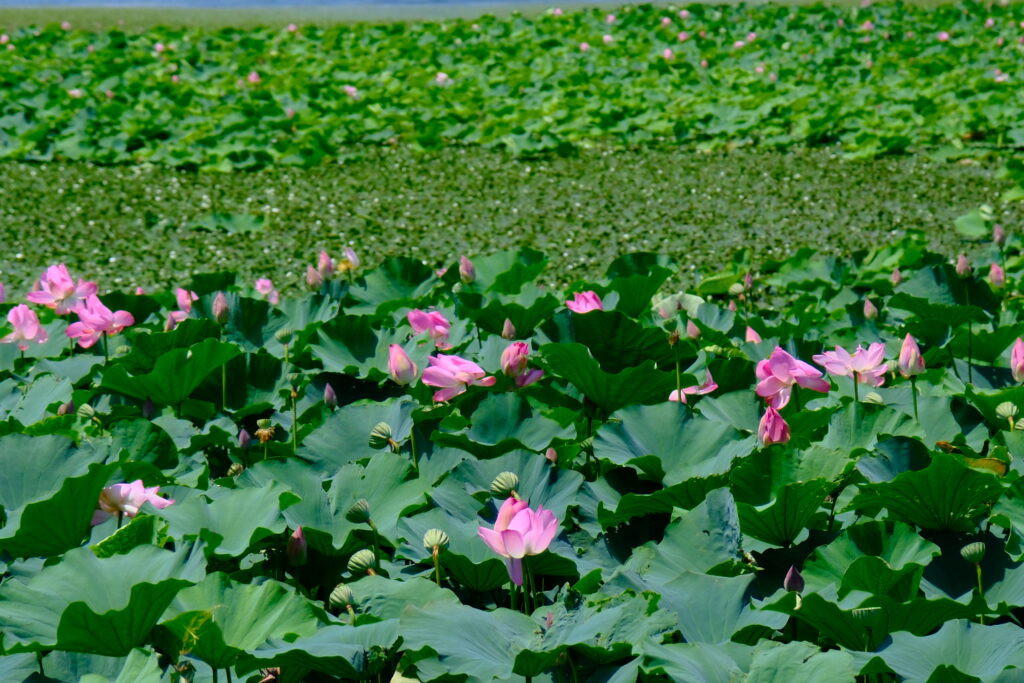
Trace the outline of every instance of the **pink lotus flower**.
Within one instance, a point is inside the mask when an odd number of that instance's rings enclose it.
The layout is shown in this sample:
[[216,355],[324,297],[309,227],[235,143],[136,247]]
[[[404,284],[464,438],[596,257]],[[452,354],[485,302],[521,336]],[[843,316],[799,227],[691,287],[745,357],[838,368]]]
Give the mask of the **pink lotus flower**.
[[751,327],[747,325],[745,335],[745,341],[751,343],[761,343],[762,339],[758,332]]
[[990,266],[989,277],[990,282],[993,287],[998,289],[1004,287],[1005,283],[1005,272],[1003,268],[996,263],[993,262]]
[[717,382],[715,383],[709,370],[707,370],[704,384],[697,386],[684,387],[681,391],[673,390],[670,394],[668,400],[674,402],[687,403],[686,395],[705,395],[714,391],[718,388]]
[[502,338],[507,340],[511,340],[515,339],[516,335],[516,330],[511,320],[506,318],[505,322],[504,322],[501,334]]
[[615,22],[616,18],[614,14],[608,14],[605,18],[605,22],[608,24],[612,24]]
[[769,406],[776,409],[784,407],[789,401],[794,383],[814,391],[826,393],[831,389],[829,383],[822,378],[822,373],[809,364],[798,360],[777,345],[768,359],[759,362],[755,369],[757,378],[761,380],[758,384],[756,390],[757,395],[765,398]]
[[438,72],[435,77],[435,83],[440,86],[444,86],[450,84],[452,81],[451,77],[445,72]]
[[596,310],[603,310],[603,304],[599,296],[593,291],[576,292],[573,299],[566,302],[566,307],[573,312],[580,314],[584,314]]
[[995,23],[994,19],[990,17],[988,18],[987,18],[984,24],[985,28],[990,28],[994,27]]
[[5,45],[9,43],[10,39],[8,35],[6,34],[0,34],[0,45]]
[[680,19],[684,20],[684,21],[689,18],[690,14],[688,10],[682,9],[684,10],[680,10],[679,15]]
[[773,444],[785,444],[790,440],[791,436],[790,430],[788,425],[776,408],[769,406],[759,423],[758,432],[758,436],[764,446],[769,446]]
[[937,35],[937,40],[940,42],[946,42],[950,40],[950,34],[946,31],[940,31]]
[[290,565],[294,567],[300,567],[306,564],[308,557],[308,543],[304,535],[303,529],[300,524],[289,538],[286,547],[286,557]]
[[665,60],[672,60],[674,57],[674,52],[669,48],[664,48],[662,55]]
[[525,387],[541,379],[545,371],[538,369],[527,369],[529,352],[529,345],[523,342],[514,342],[505,349],[501,356],[501,364],[504,374],[514,379],[517,387]]
[[102,303],[98,297],[91,295],[75,310],[80,320],[68,326],[66,333],[69,338],[77,340],[80,348],[90,348],[105,334],[111,336],[120,332],[125,328],[135,323],[132,315],[124,310],[113,312]]
[[965,254],[964,253],[960,253],[957,258],[955,269],[956,274],[961,277],[965,277],[971,272],[971,267]]
[[28,301],[42,305],[54,310],[57,315],[64,315],[74,311],[87,297],[97,294],[97,285],[93,282],[89,282],[79,279],[77,285],[72,279],[65,264],[60,264],[48,267],[38,282],[36,290],[27,294]]
[[281,299],[278,291],[274,287],[272,280],[265,278],[258,278],[255,283],[255,290],[273,305],[277,305]]
[[347,86],[343,86],[343,90],[347,96],[348,96],[352,99],[357,99],[359,95],[358,89],[354,86],[350,85],[345,85]]
[[4,286],[2,282],[0,282],[0,304],[4,303],[6,300],[6,294]]
[[696,340],[701,336],[701,330],[692,320],[688,320],[686,324],[686,335],[689,339]]
[[690,36],[686,31],[683,31],[678,34],[677,38],[679,42],[684,42],[688,40]]
[[171,330],[179,323],[188,318],[192,310],[192,303],[199,298],[194,292],[180,288],[176,288],[175,293],[176,300],[179,310],[170,312],[168,316],[168,321],[165,329]]
[[318,258],[317,273],[324,279],[329,278],[335,273],[335,264],[333,260],[326,251],[320,251]]
[[661,22],[661,26],[664,27],[668,27],[672,24],[672,20],[671,18],[666,16],[667,17],[662,17]]
[[555,8],[552,12],[554,16],[562,16],[564,11],[560,8]]
[[392,380],[401,386],[407,385],[413,382],[418,375],[418,368],[401,346],[397,344],[391,344],[389,347],[389,354],[388,369]]
[[869,298],[865,298],[863,306],[863,314],[866,320],[873,320],[877,318],[879,312],[877,308],[871,301]]
[[590,45],[586,42],[581,42],[579,45],[579,49],[581,52],[585,52],[589,50],[590,49]]
[[609,34],[606,34],[602,36],[602,40],[605,45],[610,45],[613,41],[613,36]]
[[459,261],[459,270],[460,278],[464,284],[469,284],[475,281],[476,277],[476,272],[475,267],[471,260],[462,254]]
[[925,369],[925,363],[917,343],[911,335],[907,334],[902,344],[897,363],[897,367],[903,376],[909,378],[923,373]]
[[289,23],[285,29],[289,32],[294,33],[298,30],[298,26],[297,25],[293,23]]
[[836,346],[834,351],[829,351],[813,356],[813,360],[823,366],[830,373],[837,376],[852,376],[856,382],[871,385],[877,387],[884,383],[884,377],[888,367],[884,359],[885,347],[883,343],[872,343],[866,350],[859,345],[852,355],[843,348]]
[[1011,351],[1010,366],[1013,378],[1016,382],[1020,382],[1024,381],[1024,340],[1018,337],[1015,341]]
[[306,272],[306,281],[307,285],[310,289],[315,291],[320,289],[323,284],[323,277],[317,269],[308,264]]
[[212,303],[211,310],[215,322],[222,325],[227,323],[230,311],[227,299],[224,292],[218,292],[214,298]]
[[449,348],[447,342],[451,324],[441,313],[436,311],[426,312],[419,309],[413,309],[407,315],[407,319],[414,332],[418,334],[427,331],[430,338],[434,341],[437,348]]
[[483,386],[493,386],[497,379],[493,376],[487,377],[485,371],[473,362],[454,355],[429,356],[428,361],[430,366],[424,370],[422,381],[427,385],[441,388],[432,396],[435,402],[446,401],[465,392],[468,385]]
[[163,509],[176,502],[172,499],[161,498],[158,494],[159,486],[145,488],[141,479],[128,483],[121,483],[106,487],[101,492],[97,509],[92,517],[91,524],[96,525],[115,515],[119,517],[125,516],[131,518],[136,516],[143,504],[148,502],[157,509]]
[[902,280],[902,275],[898,268],[894,268],[890,277],[890,280],[893,286],[899,285]]
[[535,511],[528,507],[526,502],[509,497],[501,506],[493,529],[478,526],[478,533],[481,538],[494,552],[505,558],[511,580],[518,586],[522,586],[522,557],[540,554],[547,549],[558,530],[558,521],[550,510],[545,509],[541,506]]
[[257,71],[253,70],[248,75],[246,80],[251,84],[257,84],[261,81],[261,77]]
[[44,343],[48,340],[48,334],[41,326],[36,313],[24,304],[20,304],[8,311],[7,320],[13,327],[13,332],[0,339],[0,343],[16,343],[21,352],[27,350],[30,346],[29,342]]

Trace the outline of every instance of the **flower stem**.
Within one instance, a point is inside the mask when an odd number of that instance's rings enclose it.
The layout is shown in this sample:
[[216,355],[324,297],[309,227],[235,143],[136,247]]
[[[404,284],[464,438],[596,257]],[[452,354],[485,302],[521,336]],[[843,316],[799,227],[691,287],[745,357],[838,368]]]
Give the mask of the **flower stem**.
[[415,426],[414,424],[410,432],[409,440],[411,457],[414,471],[418,472],[418,465],[416,444],[415,437]]
[[293,455],[297,454],[297,435],[298,431],[297,408],[297,393],[293,388],[291,392],[292,414],[293,419],[292,428]]
[[227,409],[227,400],[226,377],[226,364],[221,366],[222,400],[222,412],[226,413]]
[[[979,597],[984,601],[984,591],[982,577],[982,571],[980,563],[975,564],[977,581],[978,593]],[[979,615],[979,622],[982,626],[985,623],[984,618],[984,614]]]
[[678,352],[675,352],[675,367],[676,391],[676,397],[678,401],[682,401],[681,383],[680,368],[680,362],[678,356]]
[[104,334],[102,337],[103,345],[102,343],[103,348],[104,358],[105,363],[109,361],[108,337]]
[[434,566],[435,570],[435,580],[438,587],[441,587],[440,565],[439,560],[439,548],[435,546],[432,553]]
[[854,399],[855,403],[859,403],[859,383],[857,380],[856,374],[853,377],[853,387]]
[[914,414],[915,419],[919,422],[918,399],[916,385],[916,376],[911,376],[910,381],[911,379],[912,394]]
[[375,569],[380,570],[380,561],[381,549],[379,535],[377,527],[372,520],[368,520],[367,523],[370,527],[373,533],[375,564]]

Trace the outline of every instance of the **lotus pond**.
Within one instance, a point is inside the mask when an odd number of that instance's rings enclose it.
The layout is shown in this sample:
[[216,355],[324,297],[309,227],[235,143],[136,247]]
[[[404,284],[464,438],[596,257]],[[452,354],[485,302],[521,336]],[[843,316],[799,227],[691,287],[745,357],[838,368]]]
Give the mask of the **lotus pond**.
[[548,258],[530,249],[460,259],[441,272],[406,257],[368,264],[353,251],[309,259],[309,294],[283,298],[271,280],[244,281],[227,272],[198,275],[175,291],[96,294],[97,286],[54,264],[30,292],[7,288],[0,350],[1,678],[5,680],[176,681],[449,681],[1004,680],[1024,664],[1024,550],[1021,545],[1024,372],[1021,236],[994,227],[983,210],[959,221],[962,234],[979,240],[976,258],[953,262],[930,251],[920,233],[847,259],[798,256],[704,278],[700,296],[677,289],[680,264],[665,256],[638,252],[614,259],[603,278],[558,290],[537,286]]
[[355,144],[404,144],[430,148],[451,144],[496,146],[524,155],[586,147],[626,147],[666,142],[704,149],[743,146],[837,145],[847,156],[871,156],[929,146],[1008,148],[1024,144],[1017,94],[1024,37],[1022,4],[960,3],[927,8],[897,3],[849,7],[755,5],[623,8],[618,11],[556,10],[535,17],[513,16],[437,22],[367,23],[329,27],[290,25],[247,29],[178,28],[81,30],[68,23],[0,29],[0,158],[23,160],[71,159],[103,163],[146,162],[205,169],[261,168],[271,164],[310,166],[338,159]]

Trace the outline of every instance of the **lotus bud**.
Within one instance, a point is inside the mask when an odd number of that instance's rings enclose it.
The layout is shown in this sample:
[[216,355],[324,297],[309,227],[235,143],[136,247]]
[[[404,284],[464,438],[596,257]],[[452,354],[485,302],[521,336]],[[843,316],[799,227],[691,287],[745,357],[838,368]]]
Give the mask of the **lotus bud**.
[[89,420],[95,417],[96,411],[90,404],[84,404],[78,408],[76,412],[77,416]]
[[300,567],[306,564],[308,557],[308,546],[301,524],[292,534],[289,539],[286,548],[286,556],[290,565],[294,567]]
[[464,284],[469,284],[475,281],[476,277],[476,272],[474,264],[464,255],[460,256],[459,269],[460,278]]
[[144,402],[141,409],[142,414],[145,419],[150,420],[154,417],[156,413],[156,409],[153,401],[148,397]]
[[227,475],[231,477],[238,477],[243,473],[245,468],[242,464],[235,462],[230,465],[227,471]]
[[749,270],[744,276],[744,280],[743,285],[746,290],[751,290],[753,286],[753,275]]
[[505,322],[504,322],[501,334],[502,338],[509,340],[514,340],[516,336],[516,330],[511,320],[506,318]]
[[229,313],[229,308],[226,296],[223,292],[218,292],[215,297],[212,303],[212,312],[215,322],[222,325],[228,321]]
[[368,445],[372,448],[379,450],[386,448],[393,443],[392,436],[392,431],[389,424],[385,422],[380,422],[372,428],[369,436]]
[[307,285],[310,289],[315,291],[320,289],[323,284],[323,277],[317,269],[310,265],[306,269],[306,281]]
[[751,327],[747,325],[745,333],[745,341],[749,343],[761,343],[762,339],[758,332]]
[[505,498],[514,497],[519,484],[519,477],[514,473],[505,471],[495,477],[490,486],[490,492],[494,497],[503,499]]
[[557,464],[558,460],[558,452],[553,447],[549,447],[545,453],[545,458],[554,464]]
[[0,304],[4,303],[6,300],[6,295],[4,286],[2,282],[0,282]]
[[369,523],[371,518],[370,513],[370,507],[369,502],[365,499],[360,499],[349,508],[345,515],[346,519],[351,522],[357,524],[364,524]]
[[1012,420],[1017,417],[1019,411],[1017,406],[1010,402],[1003,402],[998,405],[997,406],[995,411],[998,417],[1005,420]]
[[689,319],[686,324],[686,335],[689,339],[693,340],[697,340],[701,335],[700,329],[696,326],[694,322]]
[[351,247],[346,247],[343,251],[344,257],[348,264],[349,268],[354,269],[359,267],[361,262],[356,253]]
[[1024,381],[1024,340],[1018,337],[1015,341],[1011,351],[1010,366],[1013,378],[1016,382],[1020,382]]
[[869,298],[865,298],[863,308],[863,312],[865,319],[870,320],[875,320],[878,316],[879,311]]
[[741,282],[736,282],[731,285],[728,289],[728,294],[732,296],[737,297],[741,296],[744,292],[744,286]]
[[965,254],[961,252],[958,256],[955,267],[955,271],[959,277],[965,277],[971,272],[971,267]]
[[331,592],[329,598],[329,603],[332,608],[337,609],[347,608],[353,606],[355,602],[355,598],[351,589],[347,584],[342,583],[337,585]]
[[911,335],[907,334],[903,342],[897,363],[897,367],[903,376],[909,378],[923,373],[925,369],[925,363],[917,343]]
[[329,409],[334,410],[337,406],[338,402],[336,393],[332,386],[328,383],[324,386],[323,400]]
[[525,371],[528,364],[529,356],[529,345],[524,342],[514,342],[505,349],[501,355],[500,361],[503,373],[507,376],[512,377],[517,377]]
[[389,353],[388,368],[391,379],[397,384],[404,386],[414,382],[418,375],[418,367],[411,359],[403,348],[397,344],[391,344],[389,347]]
[[335,265],[333,260],[326,251],[320,251],[318,258],[317,274],[320,276],[321,285],[324,279],[329,278],[334,274]]
[[759,423],[758,430],[758,436],[764,446],[769,446],[775,444],[785,444],[790,440],[791,436],[790,428],[779,412],[774,408],[769,406]]
[[59,406],[57,410],[57,416],[63,416],[75,413],[75,405],[72,399]]
[[286,345],[290,343],[293,337],[293,331],[288,328],[282,328],[276,332],[274,336],[277,341],[282,345]]
[[805,582],[800,573],[795,566],[791,566],[787,572],[783,581],[783,585],[784,589],[791,592],[802,593],[805,587]]
[[736,312],[737,310],[737,306],[735,300],[730,300],[728,304],[727,309],[731,312]]
[[992,240],[997,246],[1001,248],[1005,245],[1007,236],[1002,224],[995,224],[993,227]]
[[898,268],[894,268],[890,277],[890,280],[893,286],[900,284],[902,280],[902,274]]
[[432,528],[425,533],[423,539],[423,544],[426,549],[430,550],[442,548],[446,548],[449,544],[450,540],[448,534],[441,530],[436,528]]
[[1005,284],[1005,272],[1003,268],[996,263],[990,264],[989,279],[992,286],[997,289],[1003,288]]
[[963,558],[968,562],[976,565],[981,563],[985,557],[986,549],[985,543],[981,542],[974,542],[964,546],[960,551]]
[[369,549],[362,549],[353,554],[348,561],[347,568],[352,574],[375,574],[376,558],[373,551]]
[[245,450],[249,448],[251,444],[251,437],[249,433],[244,428],[239,431],[237,439],[238,446],[240,449]]
[[877,625],[882,615],[883,611],[881,607],[873,606],[875,607],[869,607],[855,608],[852,612],[853,617],[869,629]]

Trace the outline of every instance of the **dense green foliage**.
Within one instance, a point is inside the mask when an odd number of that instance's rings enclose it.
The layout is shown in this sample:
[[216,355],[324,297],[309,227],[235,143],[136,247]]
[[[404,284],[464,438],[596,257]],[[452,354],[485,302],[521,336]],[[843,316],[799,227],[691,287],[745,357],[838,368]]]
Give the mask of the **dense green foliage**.
[[[319,292],[273,305],[229,273],[196,277],[177,328],[164,332],[170,296],[104,295],[107,306],[131,312],[136,323],[94,347],[67,352],[68,320],[38,308],[49,342],[0,345],[0,458],[3,525],[0,529],[0,680],[20,681],[39,671],[62,682],[88,670],[99,681],[211,680],[215,668],[255,683],[272,667],[282,681],[389,680],[396,670],[417,680],[652,681],[726,680],[853,681],[858,674],[885,680],[994,680],[1005,667],[1023,668],[1024,565],[1020,411],[1024,358],[1009,354],[1021,324],[1022,240],[1012,234],[1003,249],[983,243],[973,272],[962,275],[914,233],[898,243],[842,260],[803,253],[750,274],[736,268],[704,280],[697,291],[650,299],[680,267],[669,258],[636,252],[613,261],[602,280],[573,287],[600,295],[603,310],[577,313],[534,283],[547,259],[530,249],[477,258],[440,274],[410,258],[397,258],[326,279]],[[921,342],[926,369],[912,383],[890,368],[877,388],[830,375],[827,394],[800,388],[781,412],[791,431],[786,442],[763,446],[754,366],[782,346],[804,361],[828,348],[878,342],[892,364],[907,333]],[[528,591],[510,591],[507,567],[479,538],[509,490],[557,518],[557,535],[543,552],[526,557]],[[429,355],[459,354],[496,376],[443,402],[387,364],[395,344],[422,370]],[[89,525],[104,485],[140,479],[174,499],[126,516]],[[546,373],[523,387],[501,373],[510,337],[523,341],[529,367]],[[452,322],[444,335],[431,339],[410,329],[412,308],[436,310]],[[960,234],[982,238],[993,226],[980,214],[960,222]],[[684,404],[666,401],[671,390],[710,383],[718,384]],[[990,262],[1007,264],[1006,282],[986,277]],[[759,309],[759,300],[785,302],[784,308]]]
[[550,284],[600,276],[612,258],[627,250],[650,250],[671,254],[684,266],[677,285],[693,284],[696,275],[716,273],[736,249],[749,249],[753,263],[808,247],[839,255],[869,247],[905,229],[923,229],[931,247],[952,256],[961,245],[951,226],[956,217],[983,202],[995,205],[1001,223],[1015,225],[1024,217],[1020,207],[998,202],[1007,185],[998,176],[998,162],[955,164],[909,155],[846,162],[825,151],[793,150],[781,153],[753,149],[703,155],[684,150],[638,150],[518,162],[502,151],[468,148],[416,153],[409,150],[364,150],[341,167],[271,168],[257,174],[199,174],[160,167],[98,167],[87,164],[0,164],[0,243],[13,246],[0,261],[0,280],[10,288],[29,289],[48,258],[67,263],[75,272],[113,288],[172,287],[191,273],[230,267],[247,281],[265,275],[287,289],[301,288],[310,249],[352,246],[372,262],[402,253],[439,266],[449,258],[454,243],[475,254],[528,246],[545,250],[552,263],[541,279]]
[[502,147],[520,155],[579,146],[629,146],[666,141],[708,150],[737,145],[840,145],[843,153],[866,156],[934,145],[1005,147],[1024,144],[1018,97],[1022,5],[990,6],[969,2],[927,9],[901,4],[872,4],[868,8],[692,5],[686,17],[665,7],[625,7],[607,18],[604,11],[569,11],[538,16],[321,27],[245,29],[64,30],[54,25],[37,30],[13,28],[0,52],[0,158],[27,160],[78,159],[104,163],[148,161],[167,165],[222,169],[263,167],[269,164],[314,165],[341,157],[353,144],[476,144]]

